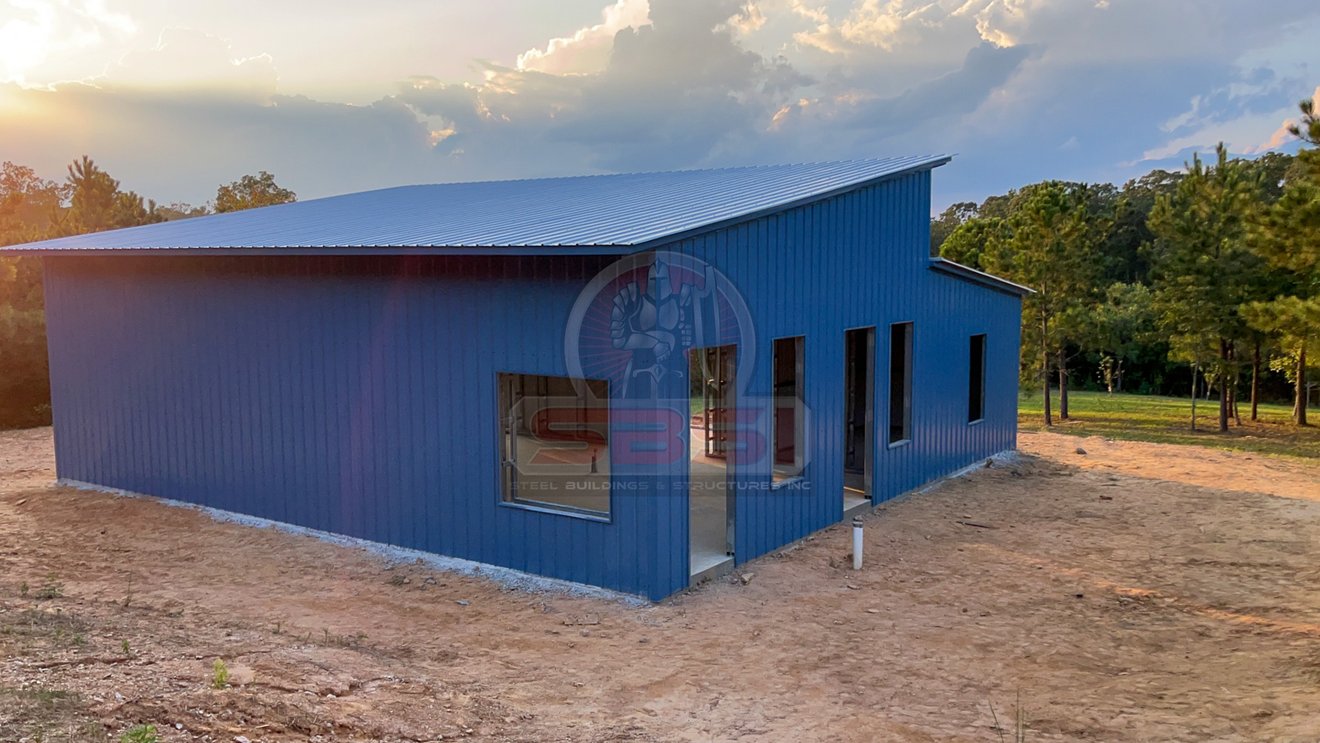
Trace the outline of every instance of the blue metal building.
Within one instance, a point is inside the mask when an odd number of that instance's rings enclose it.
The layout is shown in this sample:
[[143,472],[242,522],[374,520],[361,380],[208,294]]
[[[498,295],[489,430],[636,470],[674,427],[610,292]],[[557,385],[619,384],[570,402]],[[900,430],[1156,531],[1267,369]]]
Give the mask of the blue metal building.
[[882,501],[1015,445],[1021,286],[928,256],[931,171],[949,158],[923,157],[804,165],[403,187],[5,248],[43,256],[58,474],[63,479],[158,496],[344,535],[497,565],[660,599],[711,573],[754,558]]

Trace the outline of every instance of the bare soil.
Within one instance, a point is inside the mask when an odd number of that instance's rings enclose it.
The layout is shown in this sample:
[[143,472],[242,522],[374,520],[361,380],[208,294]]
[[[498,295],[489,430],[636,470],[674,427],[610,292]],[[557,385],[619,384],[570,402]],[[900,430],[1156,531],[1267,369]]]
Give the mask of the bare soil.
[[[154,724],[161,740],[339,741],[473,739],[527,741],[747,741],[1013,741],[1019,718],[1027,740],[1315,741],[1320,735],[1320,466],[1199,448],[1024,433],[1021,460],[975,473],[883,507],[866,520],[866,568],[850,570],[850,532],[840,526],[741,568],[740,573],[654,606],[522,591],[296,535],[214,521],[198,511],[137,499],[54,487],[50,430],[0,433],[0,740],[113,740],[134,724]],[[227,664],[228,686],[214,689],[216,658]]]

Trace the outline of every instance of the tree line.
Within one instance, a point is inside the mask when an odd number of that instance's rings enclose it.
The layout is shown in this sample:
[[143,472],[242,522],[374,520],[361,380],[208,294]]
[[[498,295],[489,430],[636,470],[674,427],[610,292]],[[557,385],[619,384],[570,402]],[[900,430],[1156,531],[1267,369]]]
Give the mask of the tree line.
[[[1067,419],[1069,386],[1161,393],[1219,394],[1218,430],[1225,431],[1231,418],[1240,421],[1238,395],[1247,394],[1252,421],[1262,398],[1291,395],[1296,424],[1307,424],[1307,396],[1320,359],[1320,149],[1320,124],[1311,101],[1304,101],[1293,134],[1311,146],[1292,156],[1273,152],[1253,160],[1230,159],[1221,144],[1212,164],[1195,157],[1182,173],[1157,170],[1123,185],[1046,181],[972,203],[953,204],[931,223],[932,253],[1026,284],[1036,291],[1024,300],[1021,369],[1024,388],[1042,390],[1046,425],[1054,422],[1050,381],[1057,378],[1058,418]],[[296,197],[265,171],[219,186],[214,202],[200,207],[178,202],[163,206],[129,191],[86,156],[69,165],[63,182],[42,178],[31,168],[7,162],[0,166],[0,246],[295,201]],[[48,423],[50,415],[40,260],[26,257],[0,257],[0,428]]]
[[[0,167],[0,245],[10,245],[79,234],[162,222],[295,201],[295,193],[278,185],[270,173],[263,171],[220,186],[212,203],[200,207],[178,202],[163,206],[121,187],[119,182],[85,156],[70,164],[62,182],[42,178],[32,168],[6,161]],[[0,429],[49,424],[50,411],[41,263],[38,258],[0,256]]]
[[1036,290],[1024,300],[1021,368],[1023,389],[1038,389],[1044,396],[1044,423],[1052,426],[1051,387],[1057,387],[1059,418],[1067,420],[1069,384],[1170,394],[1218,394],[1218,430],[1227,432],[1230,419],[1241,423],[1238,399],[1244,392],[1250,401],[1250,420],[1257,420],[1257,405],[1281,379],[1289,384],[1295,424],[1306,425],[1309,382],[1320,359],[1320,149],[1320,125],[1312,101],[1302,101],[1300,122],[1290,130],[1307,145],[1295,156],[1272,152],[1253,160],[1230,159],[1221,143],[1212,163],[1195,156],[1182,173],[1156,170],[1121,186],[1047,180],[975,203],[956,203],[931,222],[932,253],[1020,282]]

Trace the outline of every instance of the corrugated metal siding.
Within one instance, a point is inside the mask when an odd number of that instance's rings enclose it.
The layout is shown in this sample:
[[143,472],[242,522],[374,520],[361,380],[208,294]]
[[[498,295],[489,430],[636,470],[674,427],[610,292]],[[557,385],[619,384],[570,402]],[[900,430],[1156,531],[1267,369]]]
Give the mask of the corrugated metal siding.
[[[47,258],[47,300],[59,476],[182,500],[367,539],[485,562],[659,598],[687,585],[688,514],[685,490],[685,465],[656,476],[616,468],[616,477],[649,483],[647,496],[615,495],[610,524],[498,506],[495,373],[503,371],[564,375],[564,324],[578,292],[608,258],[430,257],[67,257]],[[922,172],[671,245],[720,268],[748,302],[758,335],[753,370],[748,395],[767,395],[772,338],[805,335],[807,404],[812,412],[811,460],[803,484],[771,492],[742,489],[737,502],[736,558],[743,562],[836,521],[842,513],[843,333],[849,327],[876,326],[874,489],[880,501],[1015,444],[1019,300],[927,269],[929,174]],[[900,449],[887,449],[888,323],[914,321],[913,441]],[[986,421],[974,427],[965,422],[968,336],[988,334]],[[740,465],[738,479],[749,483],[769,476]]]
[[180,500],[361,538],[485,562],[658,598],[686,585],[682,564],[656,571],[657,561],[678,559],[656,539],[660,499],[615,497],[612,524],[498,506],[495,381],[498,370],[564,375],[563,329],[576,292],[600,268],[588,260],[248,258],[149,258],[138,260],[48,258],[48,302],[59,476]]
[[[1020,304],[1017,298],[928,270],[930,172],[877,184],[842,196],[680,242],[667,248],[705,260],[723,271],[746,299],[756,324],[757,356],[747,395],[769,396],[772,338],[806,336],[806,404],[811,414],[811,458],[802,483],[770,491],[768,468],[741,470],[735,555],[740,562],[751,559],[840,520],[843,508],[844,331],[856,327],[876,326],[873,499],[880,502],[1015,445]],[[887,446],[889,324],[913,321],[912,443],[892,449]],[[966,419],[969,336],[987,333],[986,410],[983,422],[970,426]]]

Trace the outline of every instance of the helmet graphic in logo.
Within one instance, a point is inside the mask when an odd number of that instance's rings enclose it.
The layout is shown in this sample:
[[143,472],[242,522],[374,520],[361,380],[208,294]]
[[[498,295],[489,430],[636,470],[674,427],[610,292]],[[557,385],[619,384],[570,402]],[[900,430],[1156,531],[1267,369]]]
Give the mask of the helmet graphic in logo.
[[[682,254],[661,251],[625,257],[605,268],[581,292],[571,312],[565,335],[566,360],[571,377],[609,380],[614,398],[628,400],[657,400],[674,395],[673,384],[685,379],[690,349],[737,345],[740,359],[755,359],[753,330],[747,305],[720,271],[701,260]],[[737,390],[744,390],[752,364],[738,363]]]

